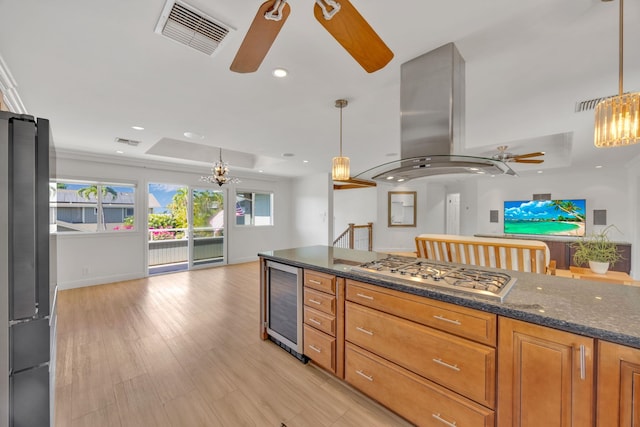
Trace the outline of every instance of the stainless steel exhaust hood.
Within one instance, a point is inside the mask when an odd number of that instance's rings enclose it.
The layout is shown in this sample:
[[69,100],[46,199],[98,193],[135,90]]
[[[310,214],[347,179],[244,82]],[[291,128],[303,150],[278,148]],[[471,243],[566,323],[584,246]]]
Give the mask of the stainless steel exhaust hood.
[[401,182],[428,176],[446,174],[516,174],[506,163],[497,159],[460,155],[464,142],[465,118],[465,67],[464,60],[453,43],[449,43],[401,65],[401,159],[380,165],[361,173],[353,178],[390,182]]

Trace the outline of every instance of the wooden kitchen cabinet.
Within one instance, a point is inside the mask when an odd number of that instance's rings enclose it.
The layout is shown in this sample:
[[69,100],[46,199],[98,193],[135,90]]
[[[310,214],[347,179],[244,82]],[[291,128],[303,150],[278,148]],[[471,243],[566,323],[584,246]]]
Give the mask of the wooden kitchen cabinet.
[[599,340],[598,347],[598,356],[596,422],[596,427],[640,427],[640,350]]
[[303,276],[303,339],[304,355],[308,357],[317,365],[341,378],[344,376],[344,279],[328,274],[311,270],[305,269]]
[[498,398],[497,427],[582,427],[593,426],[594,384],[594,339],[516,320],[500,317],[498,321]]

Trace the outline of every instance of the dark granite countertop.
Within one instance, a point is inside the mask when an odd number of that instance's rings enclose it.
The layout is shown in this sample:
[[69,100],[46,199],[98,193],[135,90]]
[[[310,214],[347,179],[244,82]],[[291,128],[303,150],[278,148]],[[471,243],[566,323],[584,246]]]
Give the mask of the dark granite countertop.
[[507,272],[518,280],[502,302],[484,299],[458,291],[431,287],[427,285],[414,286],[353,270],[350,267],[376,259],[385,258],[388,254],[323,246],[306,247],[262,252],[257,255],[264,258],[304,268],[308,268],[389,288],[529,322],[633,347],[640,348],[640,287],[587,281],[533,273]]

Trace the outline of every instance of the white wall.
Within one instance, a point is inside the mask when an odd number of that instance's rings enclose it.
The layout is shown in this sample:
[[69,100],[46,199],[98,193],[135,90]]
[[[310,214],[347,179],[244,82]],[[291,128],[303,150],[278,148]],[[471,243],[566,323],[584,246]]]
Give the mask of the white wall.
[[377,191],[375,187],[369,187],[365,188],[361,188],[333,191],[334,221],[334,227],[333,240],[348,228],[348,223],[353,223],[357,225],[365,225],[370,222],[374,223],[374,228],[377,221]]
[[291,195],[293,214],[291,225],[292,230],[291,242],[293,247],[297,247],[313,245],[331,245],[333,240],[333,210],[332,183],[330,174],[316,174],[295,179],[292,185]]
[[[57,178],[132,183],[137,186],[136,199],[136,213],[142,224],[136,224],[136,232],[117,233],[58,234],[57,268],[59,289],[62,289],[146,277],[147,249],[146,216],[139,214],[147,211],[147,187],[150,182],[191,185],[203,188],[206,184],[199,182],[199,177],[209,171],[183,165],[156,164],[147,162],[140,164],[131,161],[121,160],[119,165],[95,156],[59,153],[57,160]],[[292,246],[290,227],[292,221],[291,196],[291,183],[289,179],[272,180],[241,177],[241,183],[224,186],[227,200],[235,200],[235,190],[260,191],[274,191],[274,226],[244,227],[227,224],[225,232],[227,247],[226,261],[230,264],[255,260],[259,251],[283,248]]]

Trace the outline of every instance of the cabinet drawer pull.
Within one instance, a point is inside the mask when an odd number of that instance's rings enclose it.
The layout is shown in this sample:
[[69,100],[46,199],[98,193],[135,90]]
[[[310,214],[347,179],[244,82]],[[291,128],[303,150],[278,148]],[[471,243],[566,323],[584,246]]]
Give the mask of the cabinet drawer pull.
[[308,321],[317,325],[320,325],[323,324],[319,321],[313,318],[309,318]]
[[450,427],[457,427],[457,425],[455,421],[454,422],[450,422],[442,418],[439,413],[435,413],[437,414],[432,414],[432,417],[444,424]]
[[586,349],[584,345],[580,345],[580,378],[583,380],[587,379],[586,378]]
[[308,282],[314,284],[320,285],[321,283],[322,282],[312,279],[308,279]]
[[451,369],[456,371],[460,371],[461,369],[456,365],[452,365],[445,362],[438,358],[434,358],[431,360],[436,363]]
[[358,327],[354,328],[357,330],[368,335],[373,336],[374,333],[373,332],[358,326]]
[[434,315],[433,317],[439,320],[440,320],[457,325],[461,325],[461,323],[459,320],[455,320],[449,319],[440,315]]
[[313,345],[309,345],[309,348],[319,353],[321,353],[321,349]]
[[374,300],[374,297],[367,295],[359,293],[355,294],[359,297],[369,300]]
[[319,305],[323,304],[321,302],[313,299],[308,299],[308,302]]
[[369,381],[373,381],[373,377],[366,374],[362,371],[360,370],[356,370],[356,373]]

